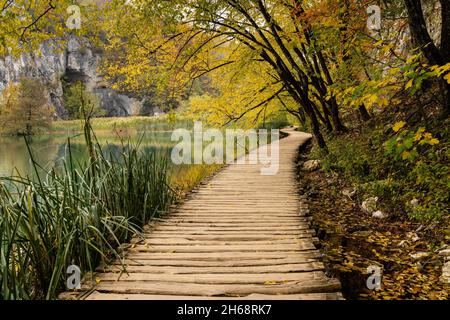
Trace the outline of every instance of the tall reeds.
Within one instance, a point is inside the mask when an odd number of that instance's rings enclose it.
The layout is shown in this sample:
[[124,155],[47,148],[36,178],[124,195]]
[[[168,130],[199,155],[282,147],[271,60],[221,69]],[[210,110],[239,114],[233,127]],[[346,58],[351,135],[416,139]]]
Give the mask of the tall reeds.
[[65,290],[66,270],[69,265],[76,265],[84,272],[93,271],[100,262],[120,257],[119,245],[140,232],[142,226],[150,220],[164,212],[173,200],[175,195],[168,183],[167,160],[153,153],[146,153],[139,148],[139,144],[123,143],[118,152],[107,152],[97,143],[91,127],[87,116],[84,133],[90,160],[75,163],[73,159],[70,140],[68,141],[67,156],[61,165],[44,174],[35,160],[27,142],[32,163],[35,171],[32,177],[17,176],[0,179],[0,299],[54,299],[60,291]]

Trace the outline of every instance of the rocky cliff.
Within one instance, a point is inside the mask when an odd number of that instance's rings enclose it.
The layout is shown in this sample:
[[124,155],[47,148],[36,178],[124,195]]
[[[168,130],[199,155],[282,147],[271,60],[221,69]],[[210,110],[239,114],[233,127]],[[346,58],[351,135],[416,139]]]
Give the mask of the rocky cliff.
[[69,39],[65,48],[59,48],[53,43],[48,42],[41,45],[40,53],[30,53],[24,54],[19,58],[8,57],[0,59],[0,90],[1,92],[10,81],[17,82],[22,76],[39,78],[45,84],[48,89],[49,98],[55,107],[58,116],[64,118],[66,114],[63,98],[63,89],[62,78],[69,82],[74,82],[80,80],[86,84],[87,89],[92,91],[98,96],[102,108],[106,110],[106,116],[125,116],[134,114],[142,107],[142,102],[135,99],[119,93],[109,88],[98,73],[97,69],[101,58],[101,52],[97,51],[87,42],[73,37]]

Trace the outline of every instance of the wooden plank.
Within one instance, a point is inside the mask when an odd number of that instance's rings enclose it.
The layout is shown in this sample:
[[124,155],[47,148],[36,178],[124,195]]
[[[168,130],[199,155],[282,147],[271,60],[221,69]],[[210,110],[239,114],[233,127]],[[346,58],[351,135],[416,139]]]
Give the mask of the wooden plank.
[[274,226],[268,227],[252,227],[248,226],[240,227],[239,225],[233,226],[194,226],[196,225],[190,226],[183,226],[161,225],[157,225],[154,230],[161,231],[174,231],[178,232],[191,231],[196,232],[203,231],[201,232],[218,231],[229,231],[244,232],[248,231],[263,232],[269,232],[275,230],[278,232],[287,231],[300,231],[302,226],[304,229],[308,229],[310,225],[296,226],[283,226],[279,228],[274,228]]
[[158,233],[158,235],[163,235],[177,236],[181,234],[186,236],[199,235],[225,235],[232,236],[251,235],[253,236],[258,235],[281,236],[286,236],[288,235],[297,236],[302,234],[309,230],[306,229],[281,231],[262,231],[256,230],[245,232],[240,231],[236,230],[219,230],[215,231],[205,230],[183,230],[183,233],[173,229],[171,230],[161,230],[145,229],[148,231],[143,234],[145,235],[149,234]]
[[[144,245],[153,246],[157,245],[164,246],[180,246],[191,245],[195,246],[208,245],[219,245],[223,246],[238,245],[252,246],[273,245],[294,245],[306,240],[299,238],[295,238],[273,239],[269,237],[264,240],[240,240],[232,239],[235,241],[224,241],[223,239],[215,240],[208,240],[204,239],[198,240],[192,240],[184,238],[172,237],[168,238],[147,238],[144,240],[136,240],[136,245]],[[311,238],[306,238],[309,243]]]
[[316,250],[311,250],[309,251],[293,251],[271,252],[212,252],[190,253],[169,252],[161,253],[158,252],[154,253],[131,253],[127,255],[127,259],[135,259],[168,260],[173,259],[178,260],[182,259],[187,260],[214,261],[245,260],[268,259],[300,258],[319,257],[320,253]]
[[95,289],[99,292],[138,294],[184,295],[201,296],[236,296],[254,294],[290,294],[313,293],[336,292],[340,290],[340,285],[338,281],[333,279],[317,280],[293,281],[285,283],[279,283],[271,285],[257,284],[202,284],[190,283],[168,282],[122,281],[101,282]]
[[[299,235],[276,235],[258,234],[254,235],[250,234],[238,235],[230,235],[226,234],[220,235],[188,235],[184,234],[180,236],[189,241],[208,241],[233,242],[239,242],[262,241],[273,241],[290,240],[294,241],[298,239],[311,238],[316,234],[313,230],[308,230],[308,232],[297,234]],[[156,240],[167,241],[179,237],[179,235],[156,233],[146,233],[144,238],[150,240],[154,239]]]
[[97,281],[100,280],[102,284],[107,281],[144,282],[160,282],[162,278],[166,282],[192,283],[199,284],[260,284],[273,285],[277,283],[296,282],[302,282],[317,279],[326,279],[322,272],[310,271],[311,272],[273,273],[242,273],[237,276],[231,273],[218,273],[208,274],[210,273],[184,274],[164,274],[163,276],[160,274],[133,272],[128,274],[124,273],[100,273],[96,275]]
[[99,269],[99,271],[108,272],[120,272],[122,271],[130,273],[174,274],[199,274],[197,273],[206,274],[227,273],[234,274],[238,277],[245,273],[279,273],[302,272],[323,270],[324,268],[323,264],[319,262],[307,262],[305,263],[273,265],[247,266],[233,266],[233,267],[218,265],[212,267],[210,266],[199,266],[195,267],[183,265],[178,267],[170,266],[138,265],[132,265],[126,266],[125,270],[121,265],[110,265]]
[[[314,256],[301,256],[271,259],[262,258],[252,259],[240,259],[218,260],[212,260],[174,259],[167,260],[165,259],[149,259],[148,256],[132,258],[128,257],[123,262],[126,266],[164,266],[169,267],[173,266],[194,267],[223,267],[232,268],[250,266],[248,267],[265,266],[279,266],[287,264],[300,264],[316,262],[319,255]],[[122,266],[122,262],[122,261],[115,261],[110,264],[113,265]],[[98,270],[103,270],[101,266]]]
[[246,296],[234,297],[222,297],[218,296],[214,297],[185,295],[186,296],[174,295],[162,295],[140,294],[127,294],[105,293],[95,292],[89,296],[89,300],[190,300],[194,299],[199,300],[222,300],[226,301],[235,300],[337,300],[342,299],[339,293],[311,293],[301,294],[279,295],[251,294]]
[[315,248],[312,242],[303,240],[295,244],[283,244],[279,245],[275,244],[261,245],[242,245],[238,244],[224,245],[210,245],[212,244],[194,245],[190,244],[178,245],[136,245],[128,249],[128,253],[141,252],[158,253],[162,252],[179,253],[201,253],[218,252],[222,253],[229,252],[272,252],[297,251],[314,250]]

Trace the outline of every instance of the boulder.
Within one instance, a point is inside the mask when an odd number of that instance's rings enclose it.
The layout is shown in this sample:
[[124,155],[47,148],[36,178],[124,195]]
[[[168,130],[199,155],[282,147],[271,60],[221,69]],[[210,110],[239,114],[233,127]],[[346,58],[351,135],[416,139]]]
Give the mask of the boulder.
[[415,260],[421,260],[427,258],[431,256],[431,253],[429,252],[418,252],[410,254],[410,257]]
[[349,197],[351,199],[356,195],[357,189],[355,188],[351,190],[350,189],[346,189],[342,190],[342,194],[345,196]]
[[372,215],[373,218],[382,219],[384,219],[388,217],[388,215],[384,213],[383,212],[378,210],[378,211],[373,212]]
[[303,170],[311,172],[316,170],[320,168],[321,162],[320,160],[307,160],[303,165]]
[[364,212],[371,214],[375,212],[376,210],[377,205],[378,197],[371,197],[362,202],[362,203],[361,207]]
[[440,282],[446,284],[450,284],[450,261],[447,261],[444,265],[442,270],[442,274],[440,278]]
[[419,204],[419,203],[418,199],[415,198],[410,201],[410,205],[414,208],[416,208]]

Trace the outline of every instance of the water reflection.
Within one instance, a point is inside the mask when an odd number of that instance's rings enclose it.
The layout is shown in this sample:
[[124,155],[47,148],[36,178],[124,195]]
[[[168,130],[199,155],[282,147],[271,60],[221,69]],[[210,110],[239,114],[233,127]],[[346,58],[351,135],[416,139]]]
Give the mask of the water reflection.
[[[87,148],[82,135],[68,136],[53,136],[47,136],[33,137],[29,144],[35,161],[46,171],[59,164],[68,157],[70,147],[73,163],[78,163],[87,160]],[[155,153],[162,156],[170,155],[171,148],[175,144],[170,140],[171,132],[148,132],[129,136],[120,136],[116,134],[104,133],[97,134],[97,138],[106,157],[119,159],[121,153],[126,151],[127,143],[140,144],[141,150],[147,153]],[[0,137],[0,176],[23,175],[31,175],[34,171],[32,166],[31,159],[25,141],[23,137]]]

